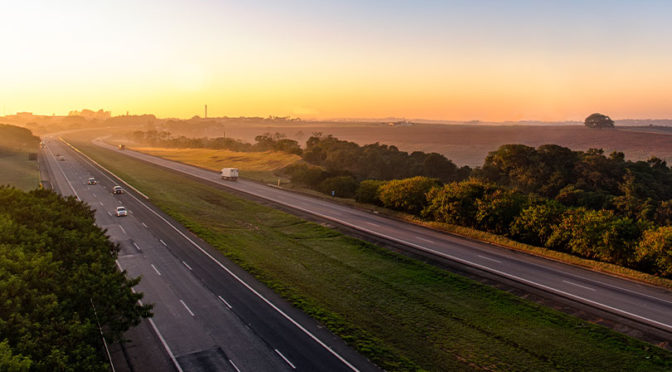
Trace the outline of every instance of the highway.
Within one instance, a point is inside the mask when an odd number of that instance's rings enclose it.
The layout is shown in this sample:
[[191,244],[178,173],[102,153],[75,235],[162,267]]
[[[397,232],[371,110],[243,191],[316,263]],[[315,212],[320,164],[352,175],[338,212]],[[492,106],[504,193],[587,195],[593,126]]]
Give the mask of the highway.
[[[444,259],[509,280],[524,286],[609,313],[661,331],[666,335],[672,334],[672,292],[665,289],[605,274],[543,258],[450,235],[346,206],[246,180],[230,181],[221,180],[217,172],[207,170],[129,150],[119,152],[132,157],[186,174],[190,176],[279,204],[356,230],[368,235],[384,239]],[[96,144],[114,151],[119,150],[97,139]]]
[[[46,148],[41,152],[55,190],[66,196],[72,195],[89,204],[95,211],[96,224],[107,231],[107,235],[120,246],[118,265],[130,277],[142,276],[142,280],[135,289],[144,293],[143,303],[154,303],[154,317],[146,322],[147,333],[142,337],[155,345],[137,345],[129,350],[138,364],[127,370],[220,371],[377,371],[377,367],[351,349],[339,338],[328,332],[315,321],[289,304],[154,206],[140,194],[127,188],[122,195],[112,195],[112,187],[121,183],[114,176],[100,169],[60,141],[45,137]],[[125,206],[130,214],[125,217],[117,217],[114,213],[117,206]],[[98,184],[87,185],[88,177],[95,177]]]

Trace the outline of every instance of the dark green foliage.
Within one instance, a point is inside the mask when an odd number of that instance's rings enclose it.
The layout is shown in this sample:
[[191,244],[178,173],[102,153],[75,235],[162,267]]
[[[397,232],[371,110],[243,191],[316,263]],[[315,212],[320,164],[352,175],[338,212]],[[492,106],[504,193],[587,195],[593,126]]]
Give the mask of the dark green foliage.
[[592,128],[614,128],[614,121],[608,116],[598,113],[594,113],[587,117],[584,122],[585,126]]
[[493,184],[474,179],[447,184],[442,187],[432,189],[427,196],[428,205],[422,212],[423,216],[427,217],[435,221],[444,222],[464,226],[478,228],[478,222],[477,216],[478,212],[478,208],[477,204],[478,200],[499,189],[498,187]]
[[553,231],[547,242],[547,246],[562,250],[566,250],[579,256],[611,262],[621,265],[625,265],[631,262],[635,252],[634,248],[641,235],[640,227],[632,219],[617,216],[612,211],[604,210],[588,210],[584,208],[577,208],[565,212],[559,224],[553,226]]
[[299,163],[297,164],[293,164],[284,168],[283,173],[287,175],[293,183],[306,186],[312,188],[316,188],[322,181],[328,177],[328,173],[317,167]]
[[308,139],[302,158],[307,162],[324,167],[331,172],[347,172],[353,175],[358,179],[373,179],[386,180],[407,178],[417,176],[436,178],[443,182],[447,182],[464,179],[471,170],[467,167],[458,169],[452,161],[437,153],[414,152],[410,155],[406,152],[399,151],[395,146],[382,145],[377,143],[361,146],[353,142],[340,140],[331,136],[313,136]]
[[340,197],[351,198],[355,196],[355,191],[357,190],[358,184],[354,178],[350,176],[339,176],[335,177],[331,177],[324,180],[318,185],[317,189],[321,192],[332,196],[333,191],[333,196]]
[[672,199],[672,172],[661,159],[653,158],[648,161],[625,161],[622,153],[613,153],[606,157],[601,149],[591,149],[585,152],[575,151],[555,145],[544,145],[536,149],[523,145],[503,145],[496,151],[490,153],[486,159],[482,168],[474,174],[480,178],[527,193],[536,193],[548,198],[554,198],[567,205],[595,208],[605,208],[610,207],[611,198],[625,194],[628,199],[644,201],[648,198],[657,201]]
[[241,152],[250,152],[279,151],[294,154],[301,155],[302,151],[297,141],[284,138],[284,135],[277,133],[273,135],[266,133],[255,137],[255,144],[246,143],[239,140],[224,137],[208,138],[207,137],[195,138],[187,137],[183,136],[173,137],[170,132],[151,130],[149,131],[135,131],[128,136],[138,143],[147,144],[153,146],[175,148],[201,148],[224,149]]
[[637,259],[642,269],[664,276],[668,276],[672,275],[672,226],[664,226],[654,229],[645,231],[637,249]]
[[[140,279],[128,279],[118,271],[115,262],[118,248],[108,240],[103,231],[94,225],[93,211],[85,204],[71,197],[65,199],[50,191],[40,190],[25,193],[12,188],[0,187],[0,299],[0,341],[10,349],[0,343],[0,357],[11,356],[10,363],[31,363],[32,368],[38,370],[108,370],[97,323],[98,319],[109,343],[120,340],[124,331],[140,322],[140,318],[150,316],[150,306],[141,306],[136,303],[143,296],[130,291]],[[96,307],[98,317],[94,316],[92,304]]]
[[393,180],[381,185],[378,191],[378,196],[384,206],[393,209],[399,210],[413,214],[418,214],[427,206],[427,193],[433,188],[439,186],[439,182],[435,179],[419,176],[411,178],[399,180]]
[[511,226],[510,233],[513,238],[526,243],[539,246],[544,246],[546,242],[550,237],[553,230],[552,227],[558,224],[561,220],[562,214],[565,210],[565,206],[554,200],[545,200],[543,203],[531,205],[522,210],[520,214],[515,219]]
[[365,180],[360,183],[355,195],[355,200],[358,202],[379,205],[383,205],[378,195],[378,191],[380,187],[386,183],[386,181],[372,180]]
[[493,233],[503,235],[507,235],[511,224],[525,206],[527,199],[524,195],[510,190],[495,190],[494,192],[486,194],[481,198],[476,200],[476,204],[477,212],[475,217],[478,228]]

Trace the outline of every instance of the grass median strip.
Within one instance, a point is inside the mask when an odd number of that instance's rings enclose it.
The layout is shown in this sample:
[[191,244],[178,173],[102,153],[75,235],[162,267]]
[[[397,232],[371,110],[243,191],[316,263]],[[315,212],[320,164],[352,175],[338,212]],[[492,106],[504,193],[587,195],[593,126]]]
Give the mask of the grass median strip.
[[315,318],[386,370],[557,370],[668,370],[672,368],[672,355],[666,351],[472,281],[274,209],[245,200],[219,189],[92,145],[74,142],[76,146],[150,196],[154,203],[301,309]]

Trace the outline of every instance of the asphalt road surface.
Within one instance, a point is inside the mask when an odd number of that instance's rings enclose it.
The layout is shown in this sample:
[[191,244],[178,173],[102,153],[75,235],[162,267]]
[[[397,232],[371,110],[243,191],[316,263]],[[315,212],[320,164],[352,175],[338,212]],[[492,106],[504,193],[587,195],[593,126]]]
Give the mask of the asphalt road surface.
[[[112,194],[112,187],[120,184],[113,176],[96,167],[82,156],[58,140],[46,138],[46,147],[42,152],[54,189],[64,195],[73,195],[95,208],[96,224],[107,230],[107,235],[121,246],[118,259],[119,268],[126,271],[130,277],[143,276],[136,290],[144,293],[143,303],[154,303],[154,317],[135,330],[136,343],[124,347],[125,360],[117,370],[235,371],[373,371],[378,369],[365,358],[352,350],[340,339],[319,326],[317,322],[300,312],[159,210],[141,195],[127,188],[121,196]],[[116,217],[115,212],[117,206],[125,206],[130,214],[125,217]],[[89,177],[94,177],[99,182],[94,185],[86,184]]]
[[662,288],[653,286],[502,248],[453,236],[375,214],[274,187],[240,179],[236,182],[223,180],[215,172],[129,150],[121,151],[101,141],[93,141],[99,146],[198,178],[205,181],[222,185],[234,190],[272,201],[290,208],[381,238],[445,259],[453,261],[544,292],[549,293],[662,331],[667,335],[672,333],[672,292]]

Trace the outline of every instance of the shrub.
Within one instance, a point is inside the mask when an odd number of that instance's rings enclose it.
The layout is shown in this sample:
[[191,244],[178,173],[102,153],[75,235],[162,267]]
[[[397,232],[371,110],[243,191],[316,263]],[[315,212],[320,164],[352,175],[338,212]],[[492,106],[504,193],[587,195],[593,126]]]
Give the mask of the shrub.
[[386,183],[386,181],[374,180],[363,180],[360,184],[355,194],[355,198],[357,202],[373,204],[378,205],[383,205],[378,195],[379,188]]
[[672,275],[672,226],[663,226],[656,229],[645,231],[641,240],[638,246],[636,258],[641,267],[647,271],[664,276],[668,276]]
[[386,207],[414,214],[419,214],[427,205],[427,193],[433,188],[439,186],[438,180],[419,176],[400,180],[394,180],[390,181],[385,184],[380,186],[379,191],[379,197],[383,205]]
[[332,195],[332,190],[334,196],[350,198],[355,196],[355,192],[358,185],[356,180],[351,176],[339,176],[327,178],[321,182],[318,186],[318,191],[322,192],[329,195]]

